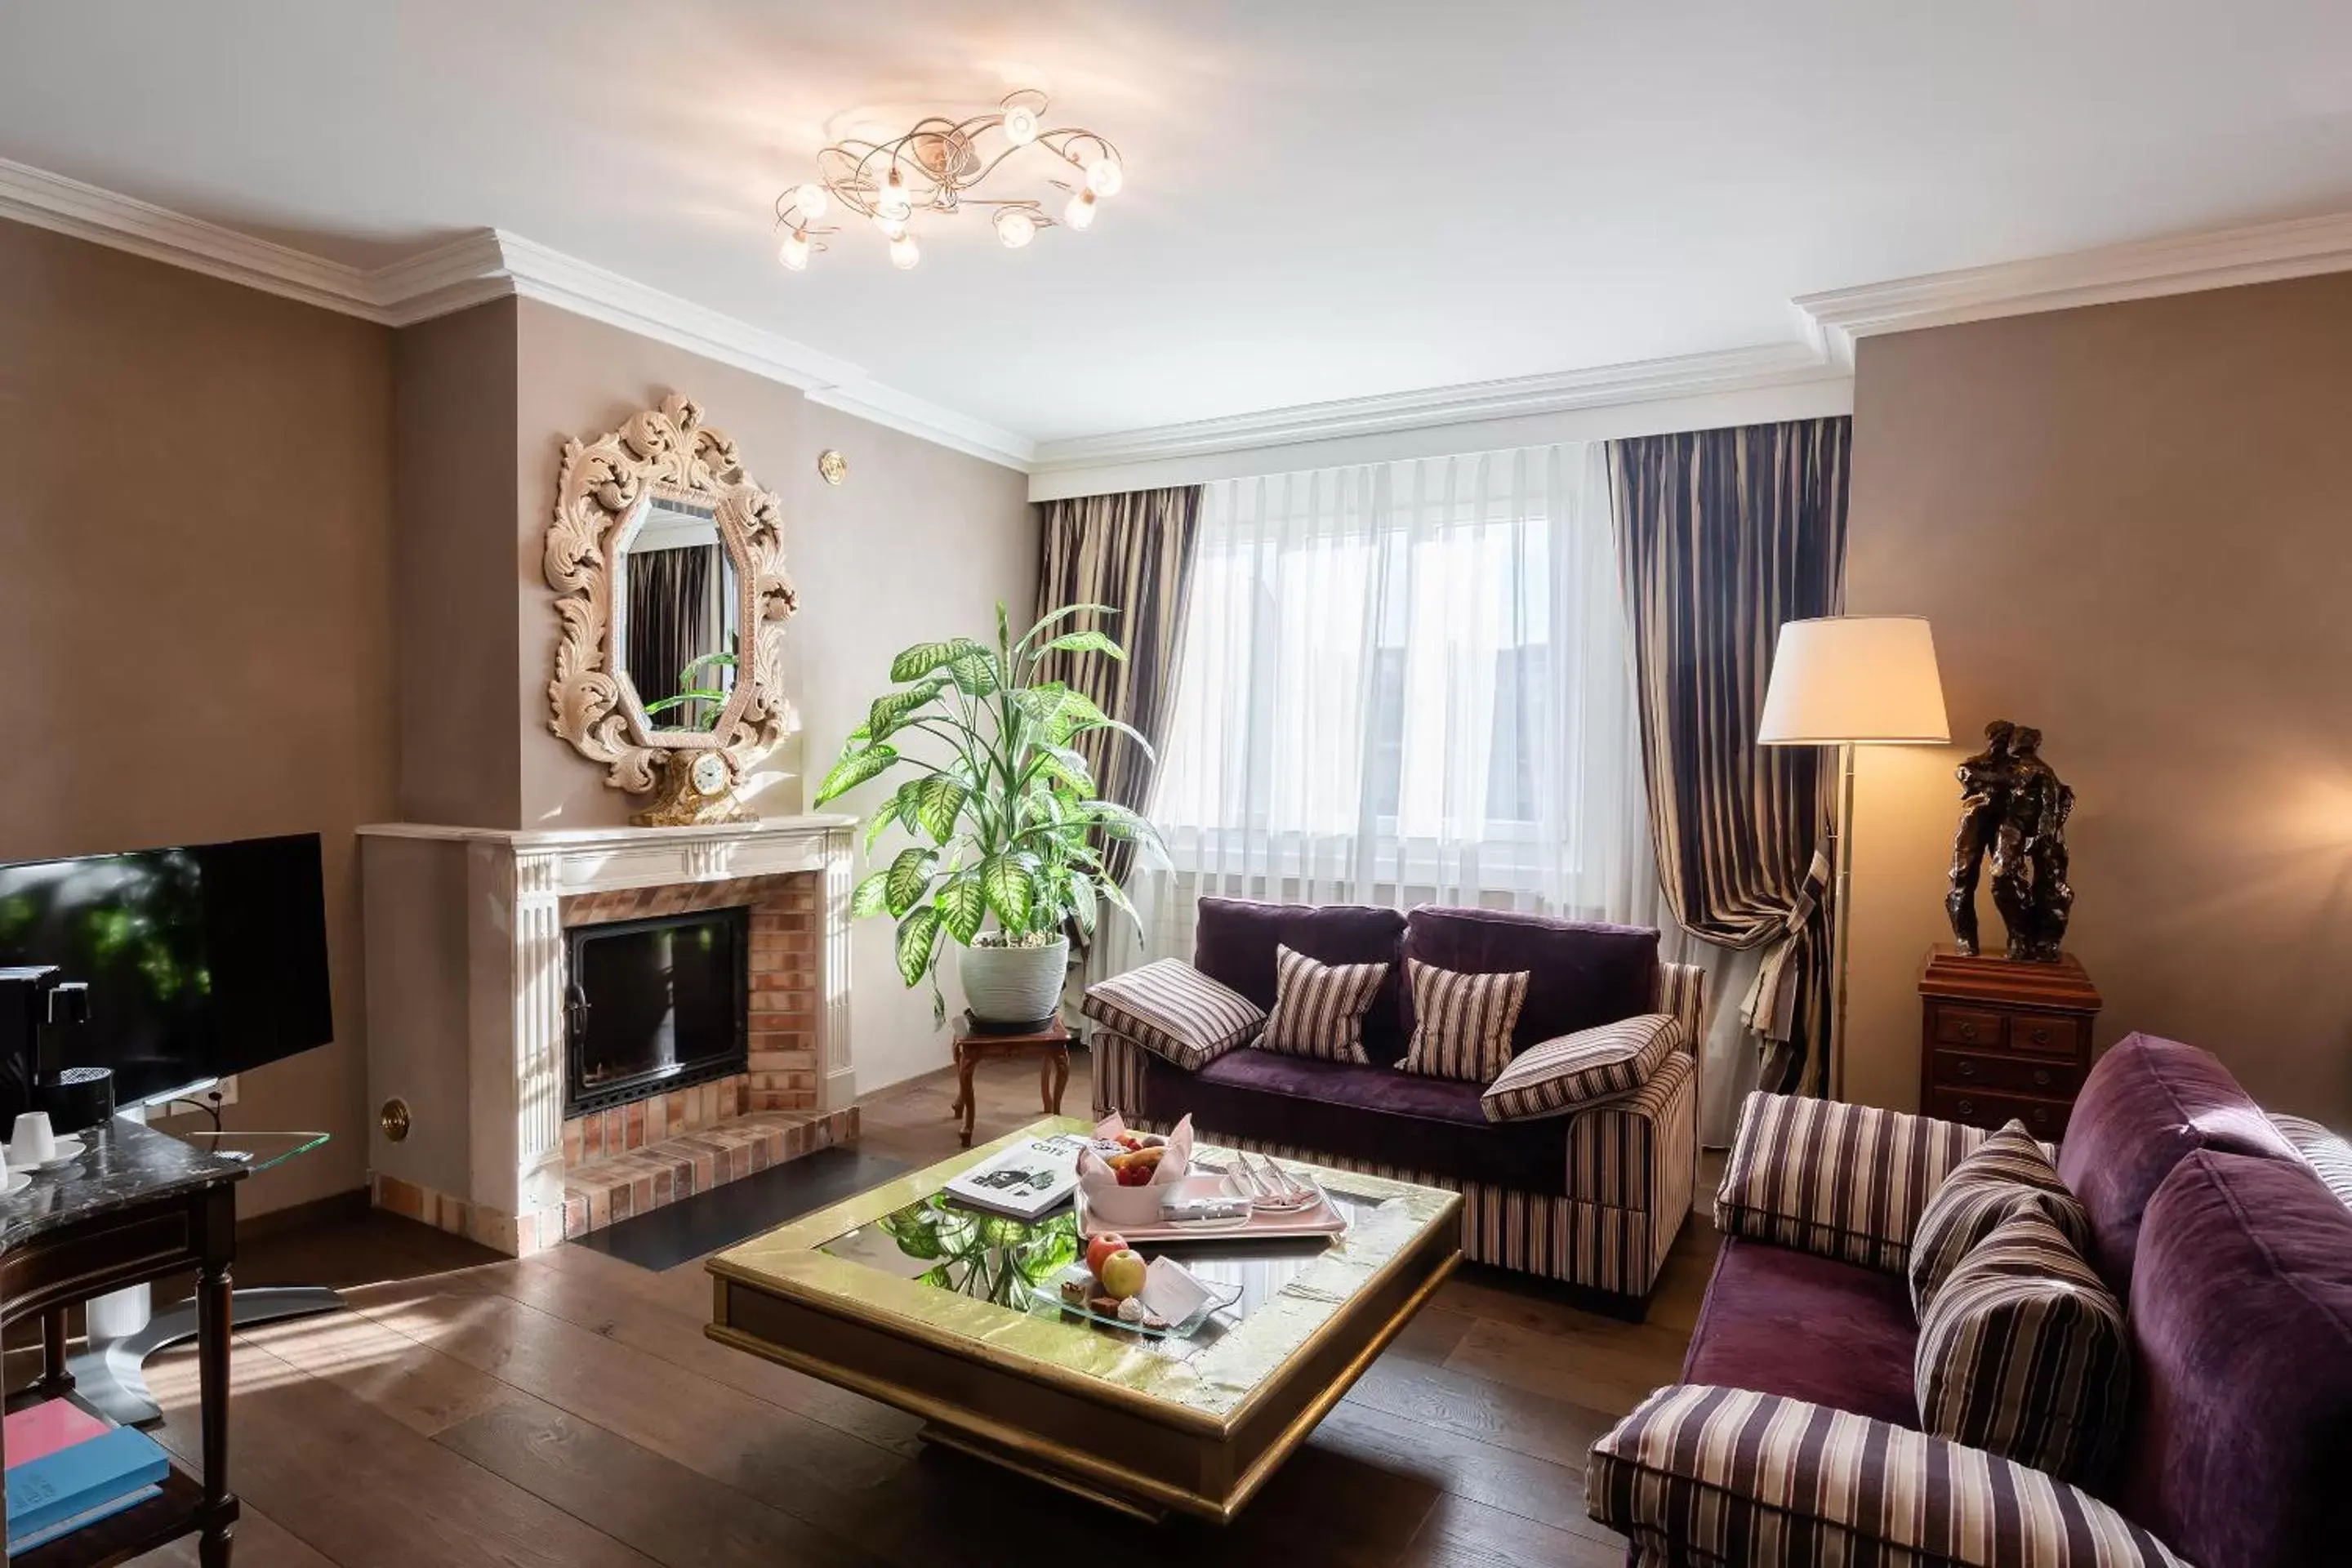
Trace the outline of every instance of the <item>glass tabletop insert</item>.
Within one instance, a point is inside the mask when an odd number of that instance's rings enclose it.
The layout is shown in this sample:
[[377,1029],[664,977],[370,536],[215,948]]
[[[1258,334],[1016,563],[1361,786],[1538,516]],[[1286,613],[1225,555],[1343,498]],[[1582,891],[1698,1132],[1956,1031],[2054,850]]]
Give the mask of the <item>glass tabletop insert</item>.
[[[1242,1241],[1207,1235],[1180,1242],[1138,1244],[1147,1256],[1172,1258],[1222,1297],[1239,1294],[1231,1306],[1217,1308],[1191,1333],[1163,1336],[1097,1323],[1064,1310],[1056,1281],[1084,1253],[1084,1240],[1069,1205],[1029,1221],[992,1214],[962,1205],[937,1191],[820,1244],[821,1252],[927,1287],[1090,1328],[1175,1359],[1196,1357],[1260,1310],[1335,1247],[1333,1237]],[[1346,1190],[1344,1175],[1326,1174],[1325,1194],[1354,1229],[1378,1212],[1383,1199]]]

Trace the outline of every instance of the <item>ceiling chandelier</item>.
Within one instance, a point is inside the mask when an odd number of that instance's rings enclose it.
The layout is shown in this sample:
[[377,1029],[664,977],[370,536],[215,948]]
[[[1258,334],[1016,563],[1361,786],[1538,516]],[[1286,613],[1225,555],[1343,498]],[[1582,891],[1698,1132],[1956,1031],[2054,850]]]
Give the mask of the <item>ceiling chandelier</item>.
[[[1046,95],[1024,89],[1003,99],[999,110],[958,121],[929,115],[897,139],[879,142],[851,139],[824,147],[817,156],[818,180],[786,190],[776,199],[776,222],[783,234],[778,259],[793,272],[806,269],[812,251],[827,248],[823,239],[841,229],[817,226],[837,208],[870,222],[887,241],[889,258],[900,269],[913,268],[921,258],[913,226],[920,214],[955,215],[967,206],[986,208],[999,241],[1008,248],[1024,248],[1045,228],[1057,226],[1081,231],[1092,226],[1100,202],[1123,187],[1123,170],[1118,150],[1101,135],[1078,127],[1045,129]],[[984,196],[975,194],[1005,163],[1030,148],[1066,164],[1067,177],[1045,182],[1065,195],[1057,217],[1046,214],[1046,196]]]

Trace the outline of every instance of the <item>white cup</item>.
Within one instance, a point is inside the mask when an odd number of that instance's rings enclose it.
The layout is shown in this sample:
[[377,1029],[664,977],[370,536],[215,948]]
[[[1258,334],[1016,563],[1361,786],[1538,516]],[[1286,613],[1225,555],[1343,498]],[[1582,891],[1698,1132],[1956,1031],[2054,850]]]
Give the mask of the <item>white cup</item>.
[[36,1166],[48,1163],[57,1157],[57,1139],[48,1112],[34,1111],[21,1114],[16,1118],[11,1134],[9,1154],[17,1163]]

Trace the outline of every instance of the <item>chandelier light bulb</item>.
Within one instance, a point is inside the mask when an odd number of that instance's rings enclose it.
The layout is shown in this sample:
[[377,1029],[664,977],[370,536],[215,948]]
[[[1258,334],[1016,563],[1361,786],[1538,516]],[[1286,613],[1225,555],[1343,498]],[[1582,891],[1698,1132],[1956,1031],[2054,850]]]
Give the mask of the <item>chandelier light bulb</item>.
[[1096,216],[1097,196],[1091,190],[1081,190],[1074,195],[1064,208],[1062,222],[1070,228],[1082,231],[1090,227]]
[[1085,172],[1087,188],[1097,196],[1113,196],[1124,186],[1123,168],[1114,158],[1103,157],[1087,165]]
[[805,221],[814,221],[823,217],[830,207],[830,197],[823,186],[812,183],[800,184],[793,194],[793,204]]
[[1013,207],[1001,210],[993,220],[999,239],[1007,248],[1019,248],[1028,246],[1035,236],[1037,225],[1032,215],[1023,208]]
[[895,239],[904,235],[908,229],[908,213],[892,214],[878,211],[872,219],[877,227],[887,237]]
[[900,170],[894,163],[877,185],[875,205],[877,216],[901,219],[911,214],[911,201]]
[[911,237],[902,233],[891,240],[889,247],[889,256],[893,265],[901,270],[913,268],[919,261],[919,249]]
[[804,230],[795,228],[782,242],[779,251],[779,260],[787,268],[795,271],[804,271],[809,262],[810,245]]
[[1041,129],[1037,110],[1026,103],[1007,107],[1003,118],[1003,129],[1008,141],[1015,146],[1027,145],[1034,142]]

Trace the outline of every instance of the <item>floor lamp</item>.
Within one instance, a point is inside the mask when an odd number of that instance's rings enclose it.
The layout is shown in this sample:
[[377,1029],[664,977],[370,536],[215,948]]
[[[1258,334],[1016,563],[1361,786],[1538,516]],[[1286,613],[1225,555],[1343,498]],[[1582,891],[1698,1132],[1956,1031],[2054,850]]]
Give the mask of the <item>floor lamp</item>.
[[1829,1047],[1828,1092],[1832,1099],[1843,1095],[1853,798],[1853,748],[1859,744],[1946,744],[1950,735],[1928,621],[1916,616],[1854,616],[1791,621],[1781,626],[1757,737],[1760,745],[1836,745],[1840,792],[1832,830],[1833,865],[1832,1014]]

